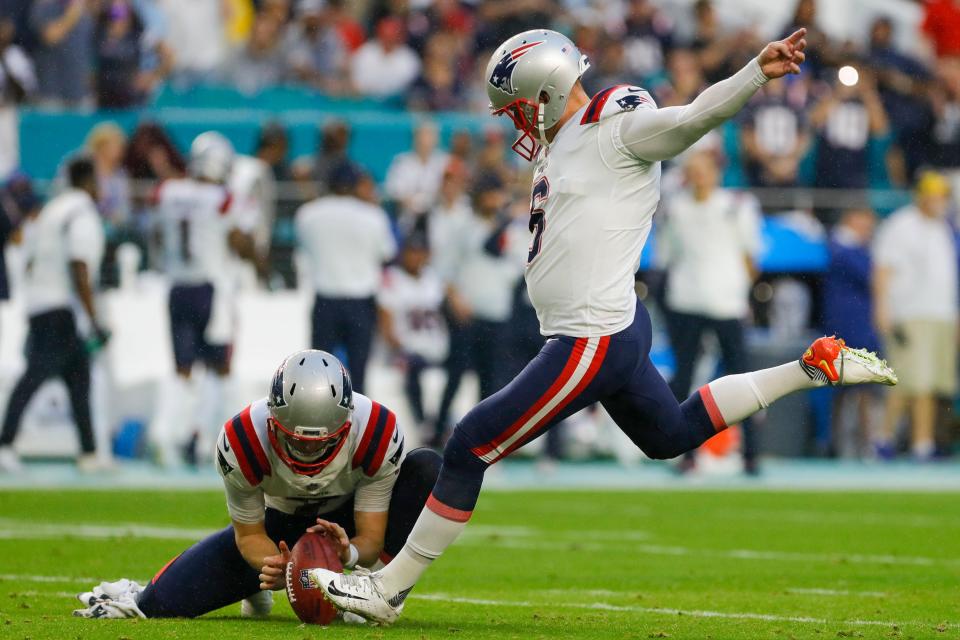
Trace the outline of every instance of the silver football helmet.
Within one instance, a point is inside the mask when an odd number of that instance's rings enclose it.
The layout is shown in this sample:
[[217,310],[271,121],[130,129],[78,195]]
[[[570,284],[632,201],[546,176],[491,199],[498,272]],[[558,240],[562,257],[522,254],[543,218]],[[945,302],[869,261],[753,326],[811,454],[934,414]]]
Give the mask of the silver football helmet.
[[[552,30],[538,29],[521,33],[508,39],[495,50],[486,68],[487,89],[493,115],[507,114],[521,134],[511,148],[526,159],[531,161],[542,144],[546,144],[545,131],[555,125],[563,114],[572,88],[590,66],[587,56],[582,54],[573,42],[565,36]],[[543,94],[547,97],[546,102],[541,101]]]
[[233,146],[226,137],[215,131],[207,131],[197,136],[191,145],[189,156],[189,172],[193,177],[221,184],[226,182],[232,170],[235,152]]
[[278,457],[295,472],[304,475],[315,475],[328,465],[337,455],[346,441],[349,433],[353,408],[353,391],[349,375],[342,363],[330,353],[318,350],[304,350],[295,353],[285,359],[273,376],[268,394],[268,434],[271,445]]

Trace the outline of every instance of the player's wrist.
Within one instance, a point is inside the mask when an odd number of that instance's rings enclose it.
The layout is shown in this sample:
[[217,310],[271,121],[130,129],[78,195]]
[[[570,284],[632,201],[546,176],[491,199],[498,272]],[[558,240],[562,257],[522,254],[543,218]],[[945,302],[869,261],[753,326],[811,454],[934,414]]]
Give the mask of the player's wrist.
[[347,550],[347,557],[341,560],[345,569],[353,569],[357,564],[359,560],[359,551],[353,543],[350,543]]

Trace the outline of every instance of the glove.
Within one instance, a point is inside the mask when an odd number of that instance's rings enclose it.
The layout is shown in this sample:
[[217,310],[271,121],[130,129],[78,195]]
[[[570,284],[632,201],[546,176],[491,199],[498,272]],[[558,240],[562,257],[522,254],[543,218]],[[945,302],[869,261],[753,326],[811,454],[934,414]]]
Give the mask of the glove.
[[112,333],[98,325],[93,325],[92,329],[85,342],[85,347],[88,353],[92,355],[97,353],[104,348],[111,338]]

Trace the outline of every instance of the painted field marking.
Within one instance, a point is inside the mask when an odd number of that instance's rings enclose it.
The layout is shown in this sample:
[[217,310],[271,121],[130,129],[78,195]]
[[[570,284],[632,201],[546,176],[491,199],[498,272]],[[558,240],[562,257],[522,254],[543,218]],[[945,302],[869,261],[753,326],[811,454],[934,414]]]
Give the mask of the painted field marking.
[[789,622],[830,625],[901,627],[906,626],[936,626],[942,624],[942,628],[949,629],[960,628],[959,623],[935,623],[924,621],[893,621],[854,619],[850,620],[832,620],[823,618],[804,616],[794,616],[749,612],[728,612],[704,610],[692,610],[656,607],[624,606],[598,602],[590,603],[544,602],[516,601],[457,597],[442,593],[430,594],[413,594],[408,597],[411,599],[486,606],[501,606],[531,608],[572,608],[589,610],[673,616],[686,616],[690,617],[765,621],[770,622]]
[[877,591],[867,591],[821,588],[788,588],[784,591],[791,594],[806,595],[845,596],[883,597],[885,597],[889,594]]
[[925,528],[960,527],[960,518],[948,516],[926,515],[899,515],[895,513],[849,511],[845,513],[832,511],[799,510],[728,509],[716,511],[713,516],[732,519],[756,519],[800,523],[822,524],[827,523],[873,524]]

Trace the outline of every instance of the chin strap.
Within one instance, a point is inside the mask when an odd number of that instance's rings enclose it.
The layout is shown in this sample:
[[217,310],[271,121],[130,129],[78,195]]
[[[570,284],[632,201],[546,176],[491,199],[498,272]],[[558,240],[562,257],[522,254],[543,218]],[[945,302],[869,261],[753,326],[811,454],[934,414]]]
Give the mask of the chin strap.
[[538,139],[541,145],[545,146],[548,145],[544,126],[544,112],[545,104],[539,101],[537,112],[537,123]]

